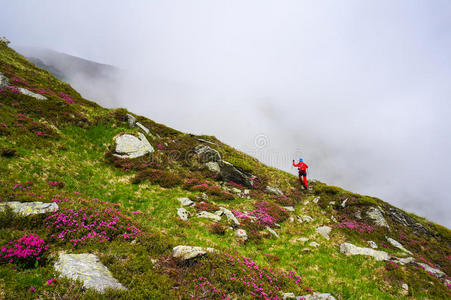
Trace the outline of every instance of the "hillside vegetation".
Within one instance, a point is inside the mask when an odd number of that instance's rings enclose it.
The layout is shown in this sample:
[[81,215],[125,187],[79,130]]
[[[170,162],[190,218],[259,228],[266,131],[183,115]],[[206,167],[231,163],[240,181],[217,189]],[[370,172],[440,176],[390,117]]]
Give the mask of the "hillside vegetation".
[[[86,99],[68,85],[28,61],[5,44],[0,43],[0,71],[9,81],[0,91],[0,204],[14,201],[55,203],[59,209],[40,214],[19,214],[9,205],[0,206],[0,299],[281,299],[299,295],[308,299],[313,292],[328,293],[337,299],[445,299],[450,297],[451,235],[448,229],[401,210],[377,198],[360,195],[316,181],[311,181],[309,190],[302,189],[296,176],[270,167],[210,136],[197,136],[181,132],[122,109],[106,109]],[[73,280],[57,271],[54,265],[61,254],[87,253],[96,255],[124,288],[101,291],[84,286],[83,279]],[[115,139],[125,133],[138,137],[144,135],[154,150],[135,158],[118,157]],[[391,258],[379,260],[369,255],[347,255],[342,249],[344,243],[385,252]],[[180,245],[214,248],[187,260],[176,256],[173,248]],[[20,88],[45,96],[48,100],[40,100],[22,93]],[[187,221],[180,216],[181,201],[186,201]],[[224,213],[222,209],[231,211],[239,224]],[[134,121],[150,131],[146,134]],[[399,242],[403,247],[397,247],[390,239]]]

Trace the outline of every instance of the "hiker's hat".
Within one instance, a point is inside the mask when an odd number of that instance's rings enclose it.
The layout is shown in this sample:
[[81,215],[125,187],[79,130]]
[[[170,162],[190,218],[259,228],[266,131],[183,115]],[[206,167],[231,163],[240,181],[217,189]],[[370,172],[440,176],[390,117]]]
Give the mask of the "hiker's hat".
[[301,158],[300,157],[299,162],[303,162],[303,159]]

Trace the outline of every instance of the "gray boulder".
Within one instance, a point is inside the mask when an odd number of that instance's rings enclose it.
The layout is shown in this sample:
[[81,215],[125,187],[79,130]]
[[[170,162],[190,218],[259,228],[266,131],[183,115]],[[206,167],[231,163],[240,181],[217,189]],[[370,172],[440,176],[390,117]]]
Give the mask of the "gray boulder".
[[43,95],[32,92],[24,88],[18,88],[19,92],[23,94],[34,98],[40,100],[48,100],[47,97],[43,96]]
[[126,115],[130,128],[131,126],[132,128],[136,126],[136,118],[132,115],[128,113]]
[[216,150],[206,145],[199,145],[194,148],[194,152],[198,157],[199,162],[202,163],[215,162],[219,162],[221,161],[221,157],[220,153]]
[[0,89],[1,89],[6,86],[9,86],[9,79],[0,72]]
[[202,211],[198,213],[197,214],[196,216],[200,218],[205,218],[213,220],[215,222],[219,222],[221,219],[221,217],[216,214],[211,213],[206,211]]
[[310,294],[302,296],[296,297],[296,299],[313,300],[335,300],[337,299],[330,294],[328,293],[319,293],[315,292],[312,294]]
[[374,207],[370,207],[366,213],[367,216],[377,225],[383,227],[389,228],[389,226],[385,219],[384,218],[383,214],[380,208]]
[[316,232],[320,234],[322,236],[327,240],[331,239],[330,238],[329,235],[332,229],[331,227],[327,226],[323,226],[316,228]]
[[230,221],[235,225],[238,226],[240,225],[240,223],[234,214],[229,210],[223,207],[219,207],[219,211],[223,212],[223,213],[227,218]]
[[84,253],[85,254],[60,254],[58,259],[54,266],[56,271],[60,272],[60,276],[76,280],[80,280],[85,288],[92,288],[101,293],[110,288],[113,289],[125,290],[125,287],[120,284],[112,275],[110,271],[101,263],[96,255]]
[[246,173],[242,171],[237,168],[232,164],[226,161],[220,161],[219,163],[220,171],[219,175],[223,181],[232,181],[247,187],[252,187],[252,175]]
[[154,152],[154,149],[142,133],[138,133],[139,138],[133,135],[129,134],[121,134],[115,137],[116,147],[114,156],[122,158],[135,158],[143,156],[149,153]]
[[384,261],[389,260],[390,257],[389,257],[388,253],[384,251],[380,251],[368,248],[358,247],[352,244],[348,243],[342,243],[340,247],[340,252],[347,255],[362,255],[371,256],[375,258],[376,260],[380,261]]
[[212,252],[216,251],[212,248],[208,248],[191,246],[186,246],[180,245],[173,248],[173,252],[172,256],[179,259],[183,260],[188,260],[205,254],[208,252]]
[[406,249],[402,244],[395,240],[389,237],[386,237],[388,242],[393,246],[399,249],[404,252],[409,254],[412,255],[412,252]]
[[209,162],[208,162],[205,164],[207,168],[211,171],[215,173],[220,173],[220,167],[218,163],[213,161]]
[[270,194],[279,195],[283,195],[283,193],[279,188],[268,186],[266,186],[265,191]]
[[10,202],[6,202],[0,203],[0,212],[5,210],[7,206],[16,214],[24,216],[40,214],[57,211],[59,207],[56,203],[31,202],[23,202],[14,201]]
[[182,206],[189,206],[193,204],[194,202],[190,199],[187,197],[180,197],[182,198],[178,198],[178,200]]

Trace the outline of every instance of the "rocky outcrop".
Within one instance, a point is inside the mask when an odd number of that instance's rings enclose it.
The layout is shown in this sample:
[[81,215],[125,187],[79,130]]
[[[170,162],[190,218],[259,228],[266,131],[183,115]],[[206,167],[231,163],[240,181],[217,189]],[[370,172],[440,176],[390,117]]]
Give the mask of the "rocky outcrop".
[[412,252],[406,249],[402,244],[395,240],[389,237],[387,237],[387,241],[393,246],[399,249],[404,252],[409,254],[412,255]]
[[0,72],[0,89],[2,89],[4,87],[9,85],[9,81],[7,77],[5,76]]
[[75,280],[80,280],[85,288],[92,288],[99,292],[103,292],[109,288],[123,290],[125,289],[112,275],[110,271],[101,263],[96,255],[84,253],[86,254],[60,254],[58,259],[54,266],[56,271],[60,272],[60,276],[69,278]]
[[216,150],[206,145],[199,145],[194,148],[194,152],[198,157],[198,159],[199,163],[203,163],[204,164],[210,162],[219,162],[221,161],[221,157],[220,153]]
[[377,225],[383,227],[389,228],[389,226],[384,217],[382,212],[380,208],[376,207],[371,207],[367,210],[366,215]]
[[386,210],[386,215],[394,222],[403,226],[411,228],[412,232],[413,233],[418,236],[430,236],[431,234],[428,229],[424,227],[424,226],[414,220],[414,219],[397,208],[391,207]]
[[322,236],[327,240],[331,239],[330,238],[329,235],[332,229],[331,227],[327,226],[323,226],[316,228],[316,232],[320,234]]
[[368,248],[358,247],[352,244],[348,243],[342,243],[340,247],[340,252],[347,255],[365,255],[374,257],[376,260],[381,261],[389,260],[390,257],[389,257],[388,253],[384,251],[380,251]]
[[34,98],[38,100],[48,100],[47,97],[43,96],[43,95],[32,92],[24,88],[17,88],[20,93]]
[[207,248],[191,246],[186,246],[180,245],[173,248],[173,252],[172,256],[179,259],[183,260],[188,260],[205,254],[208,252],[212,252],[216,251],[212,248]]
[[154,152],[154,149],[142,133],[138,133],[139,138],[134,135],[130,134],[122,134],[115,137],[116,146],[115,151],[116,152],[115,156],[122,158],[135,158],[143,156],[149,153]]
[[427,264],[418,262],[415,263],[420,266],[422,268],[427,272],[436,277],[440,279],[446,277],[446,274],[442,271],[438,269],[432,267]]
[[5,210],[7,206],[16,214],[24,216],[40,214],[57,211],[59,207],[56,203],[31,202],[22,202],[15,201],[9,202],[0,203],[0,212]]
[[225,181],[232,181],[247,187],[252,187],[252,175],[246,173],[240,170],[230,163],[225,161],[221,161],[219,164],[220,169],[220,173],[219,174],[222,180]]

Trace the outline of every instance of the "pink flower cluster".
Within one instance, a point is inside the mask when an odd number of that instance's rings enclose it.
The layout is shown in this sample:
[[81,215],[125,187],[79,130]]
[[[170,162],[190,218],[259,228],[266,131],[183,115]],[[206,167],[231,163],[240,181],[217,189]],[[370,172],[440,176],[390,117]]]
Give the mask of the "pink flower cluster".
[[223,300],[226,300],[231,299],[225,295],[221,290],[216,288],[210,281],[208,281],[206,277],[200,277],[192,281],[195,283],[194,288],[197,289],[210,290],[210,297],[214,297],[214,296],[218,297]]
[[53,282],[56,282],[57,278],[52,278],[50,279],[46,282],[47,287],[48,286],[53,286],[56,284]]
[[40,260],[42,254],[49,246],[45,244],[44,240],[40,239],[38,235],[30,234],[11,242],[4,246],[0,250],[0,261],[11,263],[16,263],[26,265],[33,265]]
[[105,242],[120,236],[125,240],[134,238],[142,233],[140,229],[133,225],[129,217],[123,214],[119,209],[109,207],[102,210],[96,210],[89,208],[81,208],[77,210],[65,208],[60,209],[59,211],[49,216],[45,219],[47,227],[52,229],[53,233],[50,237],[62,241],[71,242],[75,247],[79,244],[84,244],[90,241]]
[[57,94],[59,95],[59,97],[64,100],[68,103],[72,103],[74,102],[70,96],[62,92],[61,92]]
[[374,230],[374,227],[366,224],[365,223],[361,223],[354,220],[345,220],[336,226],[340,228],[345,228],[355,230],[363,233],[364,232],[370,232]]
[[[232,212],[236,217],[240,219],[244,219],[255,218],[257,223],[265,226],[274,227],[278,221],[278,216],[272,215],[271,207],[267,201],[261,201],[256,204],[256,209],[252,211],[248,212],[243,212],[235,210],[232,210]],[[286,213],[286,210],[283,208],[275,205],[272,207],[277,207],[281,213]]]
[[33,187],[33,182],[29,181],[25,182],[25,184],[16,184],[11,188],[14,190],[18,189],[19,190],[25,191],[31,189],[32,185]]

